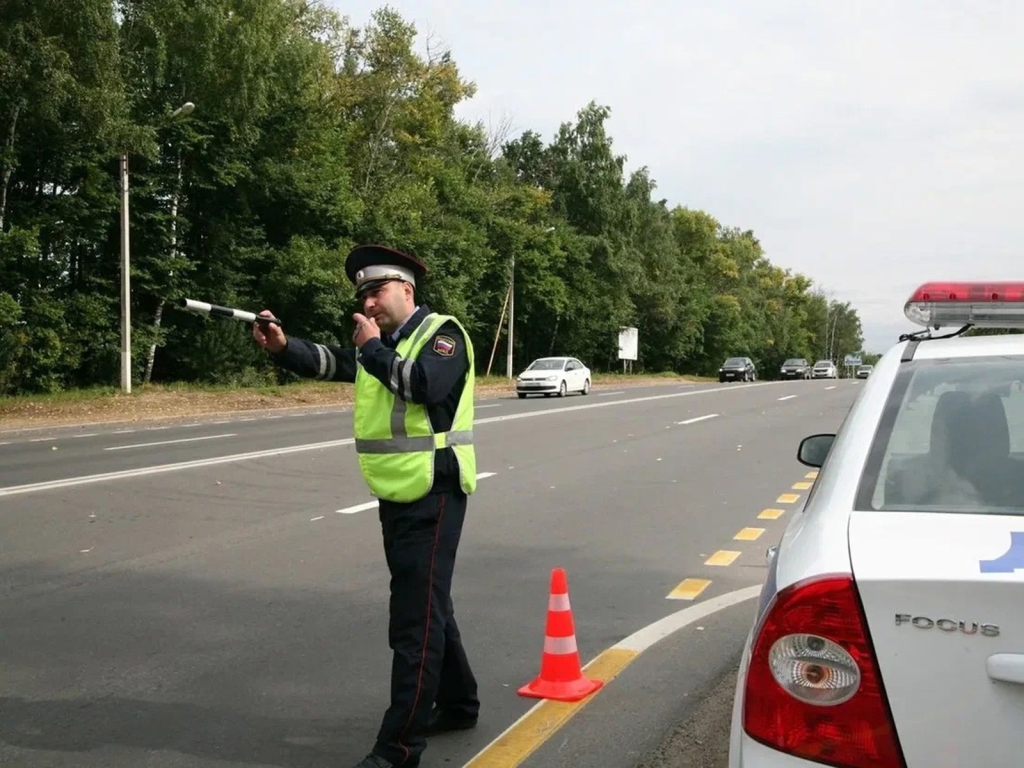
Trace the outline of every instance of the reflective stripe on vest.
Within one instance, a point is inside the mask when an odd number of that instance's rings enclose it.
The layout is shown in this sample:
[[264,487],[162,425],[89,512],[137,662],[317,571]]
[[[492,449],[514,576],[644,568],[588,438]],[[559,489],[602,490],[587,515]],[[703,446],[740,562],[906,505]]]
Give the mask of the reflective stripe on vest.
[[[398,343],[398,354],[389,376],[390,390],[359,366],[356,379],[355,418],[355,446],[364,478],[373,493],[380,498],[395,501],[412,501],[425,495],[433,485],[435,450],[451,447],[458,462],[461,488],[468,494],[474,492],[476,487],[475,454],[473,446],[473,402],[475,378],[473,349],[464,327],[454,317],[431,314],[426,316],[412,334]],[[402,361],[414,361],[432,336],[448,321],[454,322],[462,331],[467,347],[468,366],[467,377],[450,432],[434,433],[425,405],[406,402],[411,396],[411,365],[399,366]],[[391,409],[385,420],[383,411],[386,407]]]

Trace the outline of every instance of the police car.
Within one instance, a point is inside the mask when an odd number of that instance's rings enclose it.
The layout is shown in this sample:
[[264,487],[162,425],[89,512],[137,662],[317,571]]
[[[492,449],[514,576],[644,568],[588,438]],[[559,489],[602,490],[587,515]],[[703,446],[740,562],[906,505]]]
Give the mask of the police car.
[[731,768],[809,768],[820,765],[885,768],[959,766],[1019,768],[1024,761],[1024,334],[962,336],[967,327],[1024,329],[1024,282],[1020,283],[931,283],[921,286],[904,306],[906,316],[926,329],[903,337],[876,365],[836,435],[811,435],[799,445],[798,459],[821,469],[802,511],[790,520],[778,547],[769,549],[767,577],[741,661],[731,724],[730,761]]

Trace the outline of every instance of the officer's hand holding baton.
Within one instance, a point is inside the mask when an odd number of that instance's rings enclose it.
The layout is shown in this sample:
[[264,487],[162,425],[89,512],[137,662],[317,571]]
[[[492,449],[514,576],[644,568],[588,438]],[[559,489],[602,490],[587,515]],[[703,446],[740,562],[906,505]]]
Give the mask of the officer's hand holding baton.
[[[259,345],[273,353],[279,353],[287,346],[287,338],[280,325],[262,322],[254,322],[252,328],[253,336]],[[259,313],[260,316],[273,317],[272,313],[268,310],[264,310]]]

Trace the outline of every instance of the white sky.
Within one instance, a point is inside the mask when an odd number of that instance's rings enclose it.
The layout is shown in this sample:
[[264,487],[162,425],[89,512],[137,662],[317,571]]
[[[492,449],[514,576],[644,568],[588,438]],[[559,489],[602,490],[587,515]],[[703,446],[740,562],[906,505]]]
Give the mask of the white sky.
[[[753,230],[773,263],[808,275],[837,299],[851,302],[861,314],[868,351],[884,351],[901,331],[914,329],[903,315],[903,303],[919,282],[942,279],[1024,279],[1024,2],[955,3],[944,0],[723,2],[718,4],[677,0],[506,2],[420,0],[389,3],[424,35],[427,31],[449,48],[464,77],[477,83],[478,95],[458,109],[459,118],[493,124],[511,117],[514,136],[530,128],[550,142],[558,127],[592,99],[613,110],[608,126],[617,153],[628,156],[627,170],[646,165],[668,203],[703,209],[726,225]],[[362,0],[327,0],[360,27],[380,4]]]

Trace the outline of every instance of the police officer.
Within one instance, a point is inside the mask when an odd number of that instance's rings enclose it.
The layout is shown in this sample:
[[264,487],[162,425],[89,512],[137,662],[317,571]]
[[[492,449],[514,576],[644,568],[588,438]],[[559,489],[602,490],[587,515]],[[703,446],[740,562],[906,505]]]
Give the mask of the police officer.
[[405,768],[418,765],[429,733],[474,727],[479,713],[477,687],[454,617],[450,589],[469,494],[477,487],[473,440],[474,358],[469,336],[456,318],[435,314],[415,301],[416,284],[428,271],[418,259],[384,246],[368,245],[355,248],[347,257],[345,269],[364,311],[356,314],[352,349],[287,337],[278,325],[254,323],[253,335],[281,367],[306,377],[355,383],[354,427],[355,447],[363,478],[378,500],[384,550],[391,577],[389,644],[393,651],[391,698],[372,751],[356,768]]

